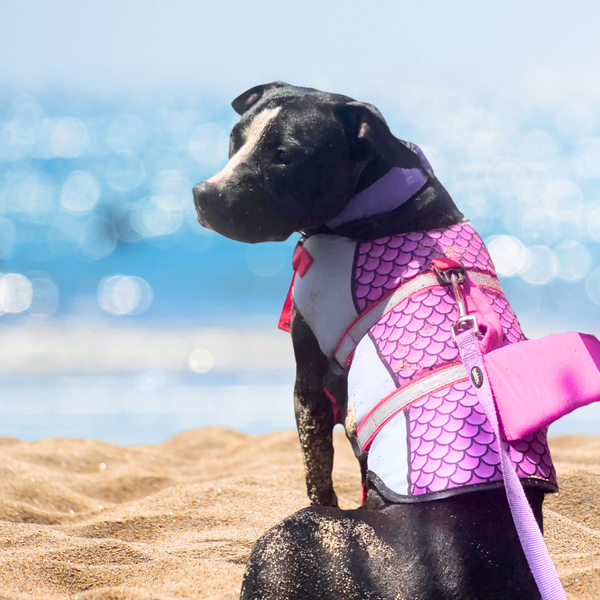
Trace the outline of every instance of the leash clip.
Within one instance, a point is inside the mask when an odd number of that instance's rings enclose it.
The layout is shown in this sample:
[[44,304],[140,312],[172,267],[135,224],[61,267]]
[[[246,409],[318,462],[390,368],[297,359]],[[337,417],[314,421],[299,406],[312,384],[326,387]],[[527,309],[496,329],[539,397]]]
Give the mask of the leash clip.
[[459,317],[453,325],[451,330],[454,342],[456,343],[456,335],[459,330],[467,328],[471,328],[475,334],[479,334],[479,328],[476,316],[468,313],[467,306],[460,287],[460,280],[456,274],[452,273],[450,276],[451,284],[459,312]]
[[451,287],[459,312],[459,317],[453,325],[451,331],[454,342],[456,343],[456,335],[459,330],[467,328],[471,328],[475,334],[479,334],[479,328],[476,316],[469,314],[465,300],[460,286],[467,280],[467,274],[464,266],[457,261],[447,258],[445,259],[432,259],[433,270],[437,278],[441,285]]

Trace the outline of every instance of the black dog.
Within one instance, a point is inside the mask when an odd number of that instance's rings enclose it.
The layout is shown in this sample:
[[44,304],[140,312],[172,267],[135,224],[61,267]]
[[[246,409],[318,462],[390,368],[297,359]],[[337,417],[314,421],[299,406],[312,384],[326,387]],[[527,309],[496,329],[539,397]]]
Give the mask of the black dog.
[[[335,421],[331,400],[324,391],[325,382],[335,397],[336,410],[347,418],[347,389],[344,377],[336,373],[306,319],[295,309],[290,323],[297,365],[295,412],[305,465],[308,495],[312,506],[296,513],[266,533],[255,545],[247,565],[241,599],[266,599],[507,600],[532,600],[540,597],[520,545],[502,486],[480,488],[477,492],[443,496],[423,502],[394,502],[367,478],[365,461],[361,458],[366,495],[362,509],[345,511],[338,508],[331,476],[333,461],[332,431]],[[377,108],[339,95],[277,83],[254,87],[233,101],[233,107],[242,117],[231,133],[230,161],[221,173],[193,188],[199,223],[232,239],[252,243],[286,239],[295,231],[308,236],[332,233],[355,240],[368,240],[409,232],[425,232],[461,223],[464,217],[414,147],[394,138]],[[394,210],[338,225],[333,232],[329,226],[352,199],[396,168],[417,170],[426,182],[413,197]],[[538,523],[542,526],[543,486],[525,488]]]

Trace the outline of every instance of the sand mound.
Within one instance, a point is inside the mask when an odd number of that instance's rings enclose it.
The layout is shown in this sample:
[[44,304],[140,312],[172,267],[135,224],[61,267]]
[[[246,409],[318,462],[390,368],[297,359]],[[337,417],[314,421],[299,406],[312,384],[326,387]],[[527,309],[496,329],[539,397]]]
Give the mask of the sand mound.
[[[94,440],[64,439],[25,442],[10,438],[0,438],[0,598],[151,599],[188,598],[237,599],[245,562],[256,539],[269,527],[307,504],[299,448],[295,431],[287,431],[256,437],[221,428],[210,428],[182,433],[162,445],[126,448]],[[600,598],[600,438],[589,436],[565,436],[553,439],[551,445],[563,490],[546,501],[546,534],[549,546],[571,598],[590,600]],[[360,498],[359,470],[346,440],[337,432],[335,484],[341,504],[348,509],[358,505]]]

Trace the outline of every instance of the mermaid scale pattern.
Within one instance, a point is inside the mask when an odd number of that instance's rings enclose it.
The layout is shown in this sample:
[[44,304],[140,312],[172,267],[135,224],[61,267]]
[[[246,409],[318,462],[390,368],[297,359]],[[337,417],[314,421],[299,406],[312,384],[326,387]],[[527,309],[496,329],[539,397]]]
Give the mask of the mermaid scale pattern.
[[362,313],[405,282],[422,272],[429,271],[431,260],[445,256],[458,260],[467,268],[495,275],[494,267],[483,242],[471,225],[467,223],[449,226],[445,229],[388,236],[359,244],[356,258],[354,280],[354,296],[357,312]]
[[452,340],[451,327],[458,317],[458,310],[444,289],[436,288],[422,292],[402,302],[380,320],[371,330],[371,334],[376,342],[379,352],[395,375],[397,385],[402,386],[415,377],[440,366],[458,360],[458,350]]
[[[410,494],[419,495],[449,490],[475,484],[484,484],[502,480],[494,435],[470,383],[466,381],[445,388],[414,403],[407,410]],[[396,235],[362,243],[358,246],[354,274],[354,299],[357,310],[362,313],[416,275],[430,270],[430,263],[433,258],[445,256],[459,260],[466,268],[495,276],[493,265],[484,244],[470,224],[457,224],[443,230]],[[453,299],[445,289],[438,287],[418,293],[405,300],[380,319],[370,330],[370,335],[378,349],[379,355],[395,378],[398,388],[428,371],[459,361],[458,350],[453,342],[451,329],[458,316],[458,310]],[[513,444],[510,453],[520,478],[540,478],[555,483],[555,475],[543,430]],[[500,319],[506,344],[524,340],[519,323],[503,294],[484,288],[484,293]]]
[[[438,492],[475,484],[484,484],[503,480],[500,468],[500,458],[496,450],[495,437],[469,381],[465,381],[446,388],[415,403],[408,408],[410,469],[409,474],[410,492],[415,495]],[[556,477],[546,442],[546,430],[541,430],[510,446],[510,455],[520,478],[537,478],[556,482]]]
[[522,332],[516,316],[509,304],[504,295],[498,293],[492,290],[482,289],[482,291],[490,303],[493,309],[499,316],[505,338],[505,343],[515,343],[526,339]]

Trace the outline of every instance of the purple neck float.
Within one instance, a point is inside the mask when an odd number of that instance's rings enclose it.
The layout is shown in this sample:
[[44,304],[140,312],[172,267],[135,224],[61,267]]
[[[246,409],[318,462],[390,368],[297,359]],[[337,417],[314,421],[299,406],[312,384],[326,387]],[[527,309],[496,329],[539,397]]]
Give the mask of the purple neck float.
[[[402,169],[394,166],[387,174],[351,199],[341,213],[328,222],[327,226],[331,229],[335,229],[341,225],[368,217],[389,212],[401,206],[423,187],[428,180],[420,169]],[[420,156],[425,167],[430,169],[429,164],[424,156]]]

